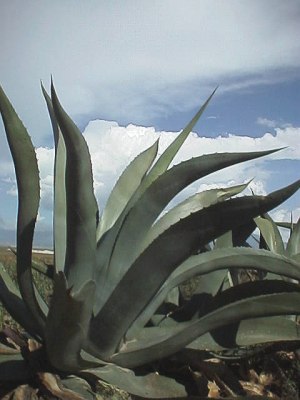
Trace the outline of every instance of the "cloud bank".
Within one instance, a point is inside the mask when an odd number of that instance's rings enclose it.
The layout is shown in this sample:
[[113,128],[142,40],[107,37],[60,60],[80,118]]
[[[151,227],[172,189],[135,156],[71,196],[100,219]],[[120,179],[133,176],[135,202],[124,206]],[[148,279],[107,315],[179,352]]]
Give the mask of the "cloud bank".
[[[300,150],[298,145],[300,132],[300,128],[290,126],[285,128],[276,128],[274,134],[268,133],[259,138],[253,138],[242,136],[229,135],[225,137],[220,136],[215,138],[199,137],[196,133],[191,133],[174,160],[173,165],[187,159],[204,154],[219,152],[233,152],[256,151],[286,147],[288,148],[264,158],[230,167],[210,175],[195,182],[177,196],[175,202],[180,200],[196,192],[215,187],[228,186],[247,182],[253,179],[246,194],[250,194],[250,188],[255,194],[263,195],[270,191],[270,188],[284,186],[291,182],[286,181],[286,171],[282,171],[282,176],[274,176],[266,166],[266,163],[279,162],[290,160],[300,163]],[[95,120],[89,123],[83,133],[89,147],[92,161],[94,180],[94,188],[100,209],[102,210],[115,183],[122,172],[131,160],[142,151],[154,143],[158,138],[160,139],[159,154],[174,140],[179,132],[160,132],[151,127],[136,126],[132,124],[125,127],[113,121]],[[36,151],[39,165],[41,184],[41,204],[37,227],[40,232],[45,235],[45,231],[50,230],[53,195],[52,189],[53,181],[54,148],[38,147]],[[6,196],[16,196],[16,186],[12,164],[4,163],[0,164],[0,180],[5,181],[7,189]],[[273,215],[279,220],[289,220],[291,209],[281,206]],[[293,206],[294,218],[300,217],[300,207]]]
[[[202,190],[213,185],[219,185],[238,184],[256,178],[251,184],[257,194],[265,194],[268,188],[269,173],[264,167],[265,160],[300,160],[300,149],[298,145],[300,133],[300,128],[293,127],[277,128],[274,134],[268,133],[259,138],[252,138],[244,136],[229,135],[225,137],[220,136],[215,138],[199,137],[196,133],[191,133],[172,164],[176,164],[191,157],[218,152],[243,152],[257,151],[288,147],[276,153],[262,159],[244,163],[237,166],[231,167],[204,178],[193,184],[189,190],[194,191]],[[113,121],[94,120],[89,123],[83,132],[89,147],[92,160],[95,192],[102,208],[114,184],[121,173],[132,159],[142,151],[154,143],[158,138],[160,139],[159,154],[174,140],[179,132],[158,132],[152,127],[135,126],[131,124],[125,127]],[[54,156],[54,148],[38,147],[36,151],[39,164],[41,183],[41,198],[43,209],[52,209],[53,162]],[[5,163],[6,168],[2,168],[1,176],[8,182],[14,182],[13,167]],[[16,195],[14,183],[7,192],[12,195]]]

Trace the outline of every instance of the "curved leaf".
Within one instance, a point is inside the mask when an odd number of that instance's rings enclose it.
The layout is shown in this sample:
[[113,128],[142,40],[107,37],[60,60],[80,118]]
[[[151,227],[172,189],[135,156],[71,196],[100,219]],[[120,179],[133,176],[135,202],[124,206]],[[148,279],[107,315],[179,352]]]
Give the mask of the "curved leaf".
[[[274,317],[264,317],[247,319],[228,325],[224,326],[206,333],[198,337],[184,348],[199,351],[223,353],[217,355],[217,357],[234,359],[241,358],[253,355],[262,349],[264,343],[268,344],[276,342],[291,341],[300,341],[300,326],[288,316],[276,316]],[[146,338],[147,335],[167,336],[170,332],[170,328],[178,327],[178,322],[171,317],[163,318],[158,328],[145,328],[140,332],[140,337]]]
[[233,246],[232,233],[231,229],[230,231],[228,231],[224,234],[215,239],[214,250],[221,249],[232,248]]
[[129,342],[123,345],[120,352],[112,357],[112,361],[122,366],[132,367],[153,361],[159,356],[159,358],[165,357],[175,353],[194,340],[198,337],[208,332],[248,318],[267,317],[282,315],[291,315],[299,312],[300,296],[299,288],[295,285],[280,281],[257,281],[250,284],[243,284],[229,289],[213,299],[213,310],[202,316],[189,322],[180,324],[173,328],[169,329],[168,335],[158,332],[157,336],[154,335],[154,331],[150,334],[147,333],[145,338]]
[[[218,340],[209,333],[204,334],[185,347],[192,349],[199,350],[222,351],[226,349],[230,349],[237,350],[235,346],[252,346],[257,344],[268,343],[279,341],[293,341],[300,340],[300,328],[295,322],[285,317],[262,317],[243,320],[239,323],[221,328],[219,330]],[[244,353],[247,354],[247,348]],[[226,330],[226,335],[223,334]],[[251,348],[248,352],[251,353]],[[232,355],[234,356],[234,351]]]
[[285,252],[283,241],[277,226],[273,221],[268,215],[263,216],[265,217],[256,217],[254,220],[262,235],[267,244],[270,251],[283,255]]
[[182,131],[171,144],[170,144],[159,158],[149,173],[147,177],[146,181],[144,185],[148,186],[159,176],[164,172],[165,172],[172,161],[187,138],[205,110],[217,89],[216,87],[214,90],[192,119]]
[[139,256],[143,249],[142,244],[144,238],[151,226],[172,198],[192,182],[211,173],[226,167],[245,161],[254,159],[272,153],[277,150],[248,153],[222,153],[206,155],[194,158],[181,163],[173,167],[160,176],[149,186],[129,212],[123,222],[121,228],[117,225],[110,230],[104,239],[104,243],[100,243],[97,252],[99,257],[97,261],[99,267],[97,275],[97,283],[102,282],[106,282],[99,291],[99,295],[96,300],[96,305],[95,312],[98,312],[118,282],[128,269],[134,260]]
[[[185,260],[202,246],[236,226],[242,224],[255,217],[270,210],[292,195],[300,187],[300,180],[285,188],[272,193],[265,197],[256,196],[231,199],[222,203],[216,204],[193,214],[172,226],[156,239],[150,245],[137,259],[122,279],[108,300],[92,322],[90,336],[94,347],[93,351],[98,353],[103,358],[115,352],[122,338],[133,322],[150,301],[172,272]],[[145,279],[147,279],[147,286],[145,286]]]
[[67,158],[66,163],[66,195],[67,217],[67,243],[65,267],[65,272],[68,282],[69,287],[74,287],[75,290],[82,286],[85,282],[93,277],[95,265],[96,235],[96,224],[97,206],[93,190],[92,166],[86,141],[76,126],[60,105],[52,83],[51,91],[53,108],[66,145]]
[[120,388],[121,389],[126,391],[131,394],[145,398],[155,398],[162,399],[166,398],[168,399],[176,397],[185,397],[187,393],[183,385],[175,381],[174,379],[166,377],[157,373],[149,373],[146,375],[137,375],[131,369],[122,368],[112,364],[110,364],[103,367],[95,369],[91,369],[83,372],[80,375],[84,377],[92,376],[105,381]]
[[292,231],[291,235],[287,244],[287,252],[291,257],[300,253],[300,219],[299,217],[298,221]]
[[17,233],[17,272],[18,282],[23,299],[31,314],[33,319],[39,330],[39,333],[42,335],[44,324],[44,315],[37,302],[34,291],[33,284],[31,267],[32,261],[32,246],[34,230],[39,206],[40,193],[39,180],[39,175],[36,154],[29,135],[26,129],[16,113],[9,100],[0,86],[0,109],[4,124],[8,142],[13,159],[16,175],[18,191],[18,210]]
[[176,224],[181,219],[186,217],[192,213],[200,210],[221,201],[225,201],[229,198],[242,192],[248,185],[248,184],[237,185],[232,187],[212,189],[197,193],[177,205],[160,218],[149,230],[144,239],[142,247],[145,248],[157,237],[172,225]]
[[[133,338],[138,332],[148,321],[165,298],[168,292],[185,281],[195,276],[204,275],[205,281],[210,285],[213,284],[209,281],[213,280],[212,273],[224,269],[233,269],[237,268],[246,269],[252,268],[280,275],[284,275],[291,278],[300,280],[300,263],[297,263],[288,258],[270,252],[265,250],[257,250],[246,248],[224,248],[226,249],[215,250],[201,254],[192,256],[185,261],[173,272],[134,323],[126,336]],[[215,287],[218,288],[224,277],[224,272],[215,283]],[[203,292],[211,293],[208,286]],[[200,286],[204,289],[204,284]]]
[[114,247],[116,243],[117,239],[127,217],[129,211],[137,202],[145,191],[159,176],[165,172],[191,131],[198,121],[217,89],[217,87],[212,93],[193,118],[177,137],[166,149],[146,176],[145,176],[140,185],[130,199],[111,230],[103,238],[98,244],[97,259],[97,268],[98,272],[97,277],[99,288],[98,292],[100,295],[96,300],[95,309],[95,313],[97,313],[105,301],[110,290],[101,284],[101,282],[107,282],[112,280],[114,276],[118,275],[109,265]]
[[56,119],[51,99],[42,85],[42,90],[47,106],[52,125],[54,138],[55,148],[54,175],[54,208],[53,206],[54,213],[53,217],[54,243],[54,250],[55,266],[56,272],[64,270],[66,251],[66,234],[67,230],[66,223],[67,214],[66,205],[66,187],[65,182],[66,178],[65,174],[66,170],[66,150],[64,140]]
[[151,226],[169,202],[183,189],[196,180],[221,169],[244,161],[250,160],[272,153],[272,152],[266,152],[244,153],[221,153],[206,155],[194,158],[181,163],[175,166],[157,178],[157,179],[145,192],[141,197],[136,205],[131,210],[126,219],[118,237],[110,262],[110,268],[116,272],[125,271],[141,252],[140,242]]
[[247,240],[249,238],[256,228],[256,224],[252,219],[245,224],[235,228],[232,231],[232,238],[233,246],[238,247],[240,246],[249,247],[249,243],[248,245]]
[[145,175],[151,166],[157,154],[158,148],[158,140],[155,143],[135,158],[124,171],[118,180],[109,197],[104,210],[101,216],[97,230],[97,241],[109,229],[110,229],[126,206],[128,202],[139,186]]

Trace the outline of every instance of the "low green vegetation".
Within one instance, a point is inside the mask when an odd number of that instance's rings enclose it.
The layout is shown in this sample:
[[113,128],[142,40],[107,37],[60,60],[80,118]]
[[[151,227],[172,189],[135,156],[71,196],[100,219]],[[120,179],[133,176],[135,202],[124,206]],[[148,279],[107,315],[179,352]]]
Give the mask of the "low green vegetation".
[[[3,305],[18,325],[18,330],[5,329],[0,355],[0,381],[18,383],[35,379],[43,389],[41,393],[63,399],[72,394],[74,399],[95,399],[98,385],[110,384],[135,396],[154,398],[183,398],[198,391],[190,382],[191,374],[205,356],[234,360],[259,353],[271,343],[298,343],[300,338],[297,325],[300,300],[299,223],[295,226],[286,250],[277,252],[277,233],[267,214],[295,193],[300,188],[300,180],[265,196],[241,195],[247,184],[210,190],[191,196],[164,214],[165,208],[176,195],[191,183],[221,169],[271,154],[280,149],[259,152],[221,153],[199,156],[169,168],[173,159],[211,100],[213,93],[190,122],[161,156],[157,157],[158,141],[136,157],[119,178],[104,209],[100,212],[94,195],[91,160],[85,139],[62,107],[52,84],[51,97],[43,90],[53,128],[55,143],[53,232],[54,240],[54,265],[50,268],[32,261],[32,243],[40,198],[39,175],[35,151],[28,133],[2,89],[0,93],[0,108],[16,172],[19,199],[17,229],[16,266],[13,273],[2,265],[0,271],[0,298]],[[247,241],[258,224],[267,245],[256,249],[249,248]],[[240,283],[238,271],[258,270],[261,278]],[[49,275],[42,279],[35,277],[41,274]]]
[[[53,280],[51,277],[51,272],[53,272],[53,255],[37,251],[33,253],[32,261],[33,269],[32,273],[34,281],[45,301],[49,302],[53,289]],[[14,253],[14,249],[5,247],[0,247],[0,262],[14,283],[17,285],[16,262],[16,256]],[[0,303],[0,331],[5,325],[22,331],[22,329],[6,310],[2,303]]]

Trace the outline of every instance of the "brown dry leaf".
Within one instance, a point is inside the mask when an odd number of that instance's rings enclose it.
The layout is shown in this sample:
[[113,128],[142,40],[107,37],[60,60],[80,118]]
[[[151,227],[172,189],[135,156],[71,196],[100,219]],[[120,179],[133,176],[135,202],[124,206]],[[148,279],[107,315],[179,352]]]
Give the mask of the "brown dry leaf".
[[248,372],[248,376],[249,384],[251,383],[257,385],[261,385],[264,389],[266,386],[270,386],[272,384],[276,383],[276,380],[274,376],[270,373],[262,372],[258,375],[256,371],[252,369],[251,368]]
[[9,337],[7,337],[7,343],[13,346],[16,350],[20,351],[20,346],[17,345],[16,342]]
[[275,382],[277,380],[271,375],[273,374],[269,373],[261,372],[259,376],[259,380],[258,381],[261,385],[265,386],[269,386]]
[[39,378],[40,378],[41,382],[50,393],[62,400],[85,400],[84,398],[77,393],[73,391],[66,388],[63,388],[58,377],[55,375],[50,373],[44,372],[38,374]]
[[295,352],[280,351],[279,353],[278,351],[278,355],[285,359],[290,360],[290,361],[295,360],[296,356]]
[[28,348],[30,352],[33,352],[41,348],[43,346],[35,340],[33,339],[28,339]]
[[248,374],[248,378],[250,382],[257,383],[259,382],[259,377],[257,373],[254,369],[249,369]]
[[219,398],[220,396],[220,390],[217,384],[213,381],[209,381],[207,385],[207,386],[209,390],[208,394],[208,398]]
[[2,331],[5,336],[7,343],[11,344],[18,350],[23,347],[26,346],[26,342],[22,337],[17,331],[10,327],[6,326]]
[[0,354],[18,354],[21,352],[18,349],[7,346],[4,344],[0,343]]
[[237,396],[238,394],[243,395],[243,389],[239,382],[238,378],[236,376],[232,371],[223,361],[218,359],[213,358],[208,360],[207,360],[201,364],[201,369],[205,374],[210,381],[214,381],[218,386],[222,392],[226,393],[227,396]]
[[250,382],[240,381],[241,385],[242,385],[244,390],[246,391],[248,395],[255,396],[264,396],[268,398],[276,400],[280,400],[280,398],[276,395],[268,390],[265,389],[263,385],[256,383]]
[[38,390],[33,388],[28,385],[21,385],[12,391],[8,393],[3,397],[2,396],[2,400],[38,400],[37,391]]

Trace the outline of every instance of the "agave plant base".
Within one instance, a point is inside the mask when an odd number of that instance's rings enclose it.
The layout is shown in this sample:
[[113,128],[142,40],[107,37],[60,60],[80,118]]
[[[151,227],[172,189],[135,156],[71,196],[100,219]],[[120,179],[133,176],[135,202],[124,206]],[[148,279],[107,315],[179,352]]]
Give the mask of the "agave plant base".
[[[239,353],[227,355],[223,353],[213,355],[206,352],[200,353],[186,350],[158,363],[143,367],[139,372],[144,374],[156,368],[158,373],[165,374],[181,381],[185,386],[190,399],[207,399],[212,398],[241,399],[286,399],[298,398],[300,393],[298,385],[300,374],[300,355],[299,342],[290,342],[265,345],[255,348],[249,348]],[[140,398],[98,379],[88,372],[77,375],[68,375],[54,369],[49,365],[45,351],[37,341],[30,339],[10,328],[5,328],[1,335],[1,342],[8,352],[16,355],[22,352],[24,360],[20,364],[16,361],[14,367],[14,375],[8,374],[6,382],[2,381],[0,387],[0,393],[1,399],[60,400],[127,400]]]
[[55,399],[64,400],[68,399],[77,400],[129,399],[130,395],[124,391],[103,381],[99,381],[94,377],[87,375],[83,377],[67,374],[54,369],[49,363],[46,352],[42,345],[37,341],[28,337],[16,330],[6,326],[1,333],[1,355],[6,354],[10,356],[11,364],[5,364],[5,371],[1,371],[1,377],[5,379],[4,372],[6,372],[6,380],[2,379],[0,386],[0,399],[33,399],[46,400]]

